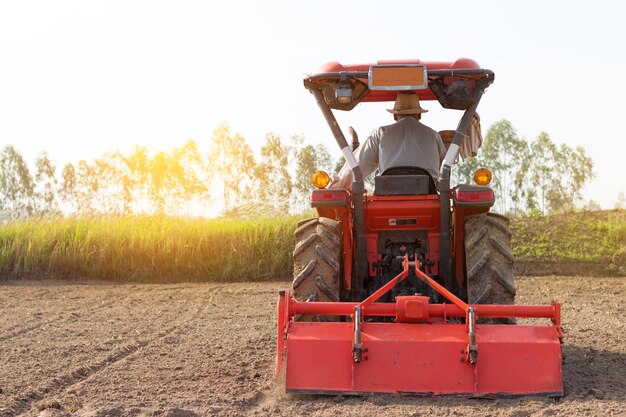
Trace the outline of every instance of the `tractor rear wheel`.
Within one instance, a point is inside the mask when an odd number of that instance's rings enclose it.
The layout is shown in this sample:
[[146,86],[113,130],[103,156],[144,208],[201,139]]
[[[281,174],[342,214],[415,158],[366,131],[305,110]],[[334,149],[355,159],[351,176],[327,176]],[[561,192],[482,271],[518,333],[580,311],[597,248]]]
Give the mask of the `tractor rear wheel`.
[[[339,279],[341,256],[341,231],[339,222],[328,218],[319,218],[309,219],[299,222],[295,234],[296,245],[293,253],[294,277],[292,285],[294,297],[299,301],[319,302],[326,301],[338,302],[340,291]],[[301,321],[335,321],[333,316],[315,316],[305,315],[296,318]]]
[[[516,289],[513,274],[513,266],[514,260],[511,248],[511,236],[508,217],[493,213],[475,215],[465,217],[465,249],[467,280],[468,304],[514,304]],[[479,323],[516,323],[515,319],[480,319]]]

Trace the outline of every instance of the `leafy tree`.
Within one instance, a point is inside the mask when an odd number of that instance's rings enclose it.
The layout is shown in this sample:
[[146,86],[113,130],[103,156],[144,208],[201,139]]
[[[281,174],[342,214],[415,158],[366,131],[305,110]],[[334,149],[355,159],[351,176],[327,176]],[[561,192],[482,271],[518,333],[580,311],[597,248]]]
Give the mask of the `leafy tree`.
[[62,178],[61,185],[59,191],[60,197],[62,202],[65,203],[65,208],[71,212],[75,212],[77,208],[77,183],[76,170],[73,164],[69,163],[64,166],[61,174]]
[[[560,146],[560,157],[559,162],[566,167],[564,181],[565,190],[567,191],[564,201],[559,202],[555,202],[555,204],[567,203],[567,206],[573,209],[576,202],[580,201],[582,197],[581,191],[587,182],[594,178],[595,174],[593,170],[593,162],[591,157],[587,156],[584,148],[579,146],[573,149],[563,144]],[[567,207],[564,204],[560,207]]]
[[[293,191],[294,207],[300,210],[308,208],[308,197],[313,188],[311,181],[313,175],[316,171],[321,170],[328,172],[332,172],[333,164],[331,156],[326,147],[322,144],[312,145],[308,144],[301,147],[294,147],[295,174]],[[302,137],[295,137],[291,139],[297,144]]]
[[150,181],[148,190],[149,196],[152,202],[155,213],[163,213],[165,208],[166,184],[167,179],[166,177],[168,169],[168,159],[166,153],[161,151],[154,155],[154,156],[150,161],[148,165],[148,169]]
[[125,182],[129,191],[132,209],[131,210],[135,212],[142,213],[149,211],[148,205],[150,200],[149,195],[149,163],[150,161],[147,147],[135,146],[128,155],[121,155],[127,171]]
[[584,149],[580,147],[573,149],[564,144],[558,146],[551,141],[547,133],[541,132],[535,140],[531,143],[529,161],[527,165],[532,184],[534,188],[534,193],[527,193],[527,207],[531,209],[538,208],[544,212],[565,212],[573,210],[576,202],[581,199],[581,191],[585,183],[593,177],[593,162],[585,153]]
[[550,192],[557,182],[554,163],[557,150],[556,144],[552,143],[547,133],[543,132],[530,144],[530,152],[528,166],[530,173],[531,182],[536,192],[527,196],[527,207],[530,209],[539,209],[545,214],[548,206],[547,196]]
[[213,132],[208,158],[209,166],[215,171],[216,175],[223,185],[223,193],[225,212],[237,207],[248,204],[254,200],[252,194],[254,175],[256,165],[252,151],[244,138],[237,133],[231,134],[229,127],[225,122]]
[[454,183],[470,184],[474,182],[473,177],[475,171],[482,166],[491,170],[493,177],[491,186],[496,194],[496,210],[502,213],[512,212],[517,213],[522,212],[523,203],[525,172],[524,165],[528,151],[528,144],[518,136],[512,124],[507,120],[503,119],[495,123],[489,128],[482,146],[476,157],[469,157],[456,165],[452,173],[452,179]]
[[619,192],[618,197],[617,195],[617,200],[614,207],[616,209],[626,209],[626,199],[623,192]]
[[202,165],[203,161],[196,142],[192,140],[188,140],[182,147],[174,149],[169,155],[169,189],[170,187],[169,211],[173,213],[181,211],[185,207],[188,212],[193,202],[199,202],[206,194],[208,190],[208,183],[202,180],[206,170]]
[[271,208],[278,213],[284,213],[288,212],[290,203],[289,199],[292,192],[292,180],[288,168],[290,151],[289,147],[283,144],[279,136],[273,133],[268,133],[261,148],[261,158],[257,167],[257,195],[262,197],[264,205]]
[[124,156],[119,152],[115,152],[106,154],[94,161],[95,174],[98,181],[98,189],[95,197],[95,204],[99,212],[110,214],[127,214],[131,213],[132,207],[132,195],[130,187],[129,172]]
[[26,216],[32,214],[34,210],[33,204],[34,188],[34,183],[28,167],[22,156],[13,146],[7,145],[0,153],[0,211],[7,211],[12,217]]
[[84,160],[80,160],[77,165],[76,174],[76,185],[75,189],[76,197],[76,209],[79,214],[86,214],[88,215],[97,213],[98,211],[97,205],[95,200],[100,187],[95,166],[90,165]]
[[497,204],[500,212],[505,213],[510,210],[519,211],[523,189],[523,185],[526,172],[523,168],[528,149],[526,142],[520,139],[511,123],[504,119],[493,124],[488,130],[482,148],[482,152],[479,161],[492,170],[493,176],[492,186],[496,194]]
[[[326,146],[306,144],[303,135],[292,136],[290,145],[283,143],[278,135],[269,132],[260,150],[260,159],[257,165],[251,149],[241,135],[231,132],[225,122],[214,131],[208,155],[204,157],[193,140],[168,152],[159,152],[151,157],[145,147],[135,147],[127,155],[120,152],[104,155],[90,163],[84,160],[64,166],[59,185],[56,178],[56,167],[44,151],[35,162],[35,178],[31,177],[28,166],[16,149],[8,145],[0,153],[0,209],[14,216],[57,212],[61,202],[63,210],[82,214],[103,213],[129,213],[156,212],[170,214],[188,213],[210,200],[214,182],[222,187],[225,212],[257,215],[261,209],[271,208],[273,212],[298,211],[308,209],[308,195],[312,189],[311,178],[316,170],[337,171],[344,163],[343,159],[333,162]],[[492,186],[498,194],[497,210],[506,213],[540,213],[572,210],[580,200],[582,187],[593,177],[593,163],[581,147],[574,148],[553,143],[547,133],[541,132],[531,144],[520,138],[509,121],[501,120],[490,127],[479,156],[460,162],[453,171],[453,182],[473,183],[473,174],[478,167],[485,166],[491,169],[494,175]],[[615,207],[623,207],[624,199],[622,192]],[[589,202],[586,207],[595,207],[595,203]]]
[[566,211],[574,209],[575,203],[580,200],[580,193],[584,185],[593,175],[593,163],[582,148],[571,148],[566,145],[557,146],[545,132],[541,132],[531,144],[519,137],[510,122],[503,119],[490,127],[478,157],[468,158],[458,165],[454,173],[457,182],[472,182],[473,173],[480,165],[489,168],[493,174],[492,186],[496,192],[497,198],[496,208],[499,212],[517,214],[527,211],[547,212],[552,211]]
[[591,199],[582,207],[582,211],[596,211],[601,210],[601,206],[595,201],[592,199]]
[[58,212],[57,192],[57,180],[55,176],[56,168],[55,164],[50,160],[46,152],[41,152],[36,161],[36,171],[35,180],[36,182],[34,191],[35,203],[35,211],[39,214],[52,214]]
[[469,157],[464,160],[459,162],[453,167],[452,172],[452,182],[456,184],[472,184],[473,182],[474,172],[480,167],[482,162],[482,158],[478,157]]
[[91,166],[94,180],[97,184],[97,190],[94,190],[91,201],[94,212],[106,214],[110,214],[118,212],[116,205],[117,202],[115,197],[116,191],[114,190],[115,186],[116,178],[118,174],[111,161],[110,155],[106,154],[94,160]]

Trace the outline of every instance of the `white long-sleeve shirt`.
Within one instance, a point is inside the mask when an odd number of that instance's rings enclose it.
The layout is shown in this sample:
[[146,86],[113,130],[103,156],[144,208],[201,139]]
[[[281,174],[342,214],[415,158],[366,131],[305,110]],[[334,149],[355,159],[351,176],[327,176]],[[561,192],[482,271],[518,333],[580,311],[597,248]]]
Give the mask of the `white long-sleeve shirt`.
[[[413,166],[422,168],[427,170],[436,182],[439,175],[439,167],[445,155],[445,150],[442,139],[436,131],[425,125],[414,117],[403,117],[396,123],[376,129],[354,152],[355,158],[359,163],[364,179],[378,168],[382,172],[391,167],[406,166]],[[340,180],[333,188],[351,188],[352,173],[350,168],[346,162],[339,174]]]

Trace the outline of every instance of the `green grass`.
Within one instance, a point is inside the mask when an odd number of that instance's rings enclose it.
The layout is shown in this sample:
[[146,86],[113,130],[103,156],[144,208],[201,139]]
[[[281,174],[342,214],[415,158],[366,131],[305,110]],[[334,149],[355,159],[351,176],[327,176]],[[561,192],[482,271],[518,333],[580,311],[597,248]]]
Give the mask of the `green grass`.
[[567,214],[536,217],[523,217],[512,219],[511,225],[513,233],[512,247],[515,258],[527,261],[569,261],[599,263],[606,264],[608,272],[625,272],[619,270],[625,267],[621,256],[626,250],[626,210],[609,210],[607,211],[579,212]]
[[[0,279],[29,277],[34,278],[101,279],[121,281],[150,282],[209,281],[216,282],[284,280],[292,275],[293,232],[300,217],[290,217],[258,219],[198,219],[151,216],[128,216],[57,219],[36,219],[0,224]],[[513,251],[516,259],[526,262],[586,262],[599,264],[609,272],[626,274],[626,210],[612,210],[540,217],[523,217],[512,219]]]
[[293,231],[299,218],[289,217],[270,219],[197,219],[150,216],[128,216],[116,218],[107,217],[36,220],[21,221],[0,225],[0,277],[9,278],[49,276],[76,279],[101,279],[148,282],[191,281],[260,281],[283,278],[291,274],[291,255],[293,248]]

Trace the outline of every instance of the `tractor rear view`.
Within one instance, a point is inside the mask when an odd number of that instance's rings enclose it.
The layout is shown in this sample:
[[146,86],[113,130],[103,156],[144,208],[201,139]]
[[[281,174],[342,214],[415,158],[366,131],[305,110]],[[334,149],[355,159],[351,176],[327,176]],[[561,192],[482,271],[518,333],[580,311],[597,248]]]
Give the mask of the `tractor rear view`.
[[[295,232],[293,289],[280,291],[278,305],[277,373],[284,377],[287,392],[335,394],[387,393],[433,395],[507,396],[536,394],[563,396],[560,305],[528,306],[514,305],[513,257],[510,247],[511,234],[506,217],[490,212],[496,196],[488,185],[492,175],[485,168],[476,172],[474,184],[450,185],[450,173],[484,90],[494,81],[494,74],[468,58],[449,62],[400,61],[346,66],[332,62],[304,80],[305,87],[313,94],[352,172],[353,181],[350,189],[327,188],[330,179],[326,173],[315,173],[310,201],[319,217],[300,222]],[[365,193],[363,174],[334,116],[333,110],[351,111],[358,103],[394,101],[399,92],[414,91],[421,100],[436,100],[445,108],[464,111],[451,139],[437,179],[421,166],[395,166],[376,176],[373,193]],[[542,318],[550,321],[529,325],[517,324],[516,318]]]

